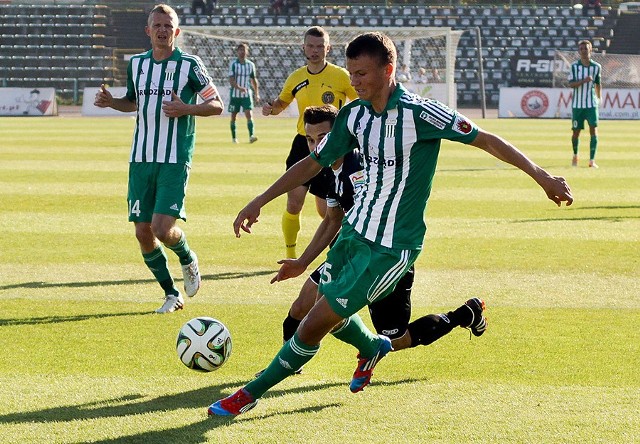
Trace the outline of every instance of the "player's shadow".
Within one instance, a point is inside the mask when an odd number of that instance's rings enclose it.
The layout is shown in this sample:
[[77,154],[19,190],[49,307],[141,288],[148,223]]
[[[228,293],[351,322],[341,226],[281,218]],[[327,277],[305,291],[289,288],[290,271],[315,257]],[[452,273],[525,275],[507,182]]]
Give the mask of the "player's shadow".
[[[49,288],[79,288],[94,287],[113,286],[137,284],[155,283],[155,279],[132,279],[128,280],[98,281],[76,282],[66,282],[58,283],[38,281],[34,282],[27,282],[0,286],[0,290],[8,290],[20,288],[36,289]],[[241,279],[251,277],[268,275],[276,273],[278,270],[260,270],[251,272],[230,272],[202,275],[202,279],[211,281],[222,280]]]
[[[202,413],[206,416],[206,408],[211,402],[227,396],[229,392],[240,386],[238,382],[224,384],[148,399],[144,395],[132,394],[116,398],[81,404],[42,409],[38,410],[0,415],[0,423],[24,424],[35,423],[63,422],[120,417],[158,413],[178,409],[202,409]],[[323,383],[282,390],[272,390],[262,399],[276,398],[292,393],[309,393],[318,390],[336,387],[348,388],[346,383]],[[214,427],[227,423],[232,418],[222,417],[211,417],[209,421],[196,423],[185,427],[174,429],[175,436],[188,432],[190,436],[194,426],[196,432],[205,432]],[[391,382],[384,382],[385,387],[416,382],[418,379],[405,379]],[[317,411],[337,405],[336,404],[294,410],[290,413],[295,413],[307,411]],[[155,432],[149,432],[127,438],[150,437]],[[163,430],[159,437],[172,430]],[[117,441],[99,441],[103,442],[119,442]],[[260,416],[264,418],[269,416]]]
[[283,417],[281,415],[305,413],[317,413],[328,408],[341,407],[340,403],[331,403],[325,405],[296,409],[285,412],[280,411],[276,413],[265,415],[258,417],[243,418],[225,417],[209,417],[197,422],[180,427],[142,433],[111,439],[92,441],[95,444],[166,444],[182,444],[186,442],[193,443],[205,443],[210,441],[206,435],[217,427],[224,426],[232,422],[241,422],[254,423],[273,416]]
[[29,325],[52,324],[67,322],[75,322],[93,319],[97,319],[115,317],[131,316],[150,315],[155,314],[150,311],[138,311],[136,312],[106,313],[98,314],[84,314],[64,316],[48,316],[12,319],[0,319],[0,327],[8,326]]

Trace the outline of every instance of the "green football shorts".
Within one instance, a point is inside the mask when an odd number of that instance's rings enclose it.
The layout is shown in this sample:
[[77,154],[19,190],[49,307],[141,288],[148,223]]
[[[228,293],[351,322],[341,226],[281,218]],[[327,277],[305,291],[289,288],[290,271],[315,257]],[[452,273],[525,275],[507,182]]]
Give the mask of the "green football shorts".
[[418,257],[420,250],[403,250],[386,248],[368,241],[347,224],[343,224],[342,229],[335,243],[328,253],[326,262],[320,279],[319,292],[324,295],[332,309],[341,317],[346,318],[357,312],[364,307],[385,297],[392,292],[396,284],[406,273]]
[[572,130],[580,130],[584,129],[584,121],[586,120],[590,127],[598,127],[599,113],[598,108],[574,108],[572,111]]
[[129,165],[128,199],[129,222],[151,222],[153,213],[168,215],[178,219],[186,220],[185,199],[190,167],[184,164],[133,162]]
[[233,113],[238,113],[243,110],[253,110],[253,102],[252,97],[245,97],[243,98],[230,98],[230,100],[228,108],[228,112]]

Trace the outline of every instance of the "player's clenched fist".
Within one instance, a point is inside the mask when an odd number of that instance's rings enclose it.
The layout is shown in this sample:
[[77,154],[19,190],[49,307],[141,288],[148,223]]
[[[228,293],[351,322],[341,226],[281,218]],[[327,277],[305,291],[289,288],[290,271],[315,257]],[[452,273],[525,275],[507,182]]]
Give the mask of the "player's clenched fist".
[[111,93],[107,89],[105,84],[101,84],[99,92],[95,95],[94,105],[98,107],[103,108],[111,106],[111,104],[113,97]]

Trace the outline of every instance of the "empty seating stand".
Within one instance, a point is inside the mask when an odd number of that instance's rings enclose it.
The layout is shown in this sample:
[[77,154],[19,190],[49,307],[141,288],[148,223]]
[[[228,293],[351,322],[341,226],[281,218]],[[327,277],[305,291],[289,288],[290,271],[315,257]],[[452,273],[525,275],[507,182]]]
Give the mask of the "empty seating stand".
[[[451,6],[439,7],[420,5],[371,6],[365,2],[351,2],[351,7],[335,2],[329,5],[300,4],[299,13],[275,15],[267,5],[223,5],[213,9],[212,14],[203,14],[188,7],[177,8],[183,25],[218,26],[339,26],[386,27],[445,26],[468,31],[463,34],[457,50],[456,76],[459,104],[477,103],[479,91],[475,28],[479,28],[482,36],[482,51],[487,97],[490,105],[496,105],[499,87],[510,83],[510,59],[526,53],[531,56],[551,58],[556,50],[575,50],[578,39],[591,38],[597,51],[606,50],[617,15],[608,8],[603,8],[603,17],[583,17],[581,12],[567,6],[504,7],[500,6]],[[109,8],[84,4],[73,5],[24,5],[0,4],[0,83],[9,86],[32,86],[32,80],[48,77],[65,95],[76,85],[94,84],[114,77],[113,46],[105,35]]]
[[85,86],[94,86],[104,82],[109,82],[113,77],[113,65],[112,48],[107,47],[105,34],[108,9],[97,5],[24,5],[0,4],[0,85],[12,87],[54,87],[62,98],[70,98]]

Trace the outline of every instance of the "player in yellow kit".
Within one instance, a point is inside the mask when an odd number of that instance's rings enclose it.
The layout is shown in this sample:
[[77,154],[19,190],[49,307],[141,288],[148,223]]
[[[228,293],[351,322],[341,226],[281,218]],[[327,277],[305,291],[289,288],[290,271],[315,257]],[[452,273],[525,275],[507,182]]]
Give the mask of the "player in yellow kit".
[[[278,98],[271,103],[265,103],[261,112],[266,116],[279,114],[296,99],[299,115],[297,126],[297,134],[294,139],[286,163],[287,170],[300,160],[309,155],[303,119],[304,110],[310,106],[318,106],[330,104],[340,109],[347,101],[357,98],[357,94],[351,85],[349,75],[346,69],[327,62],[326,57],[331,48],[328,33],[321,27],[315,26],[308,29],[304,36],[303,51],[308,63],[289,75]],[[285,240],[287,258],[296,258],[295,251],[300,224],[300,214],[308,190],[316,196],[316,207],[322,218],[326,210],[326,179],[315,178],[287,193],[287,207],[282,219],[282,227]]]

